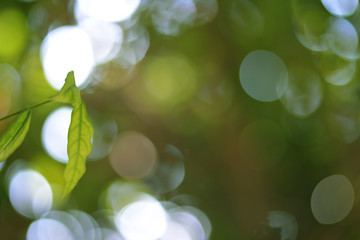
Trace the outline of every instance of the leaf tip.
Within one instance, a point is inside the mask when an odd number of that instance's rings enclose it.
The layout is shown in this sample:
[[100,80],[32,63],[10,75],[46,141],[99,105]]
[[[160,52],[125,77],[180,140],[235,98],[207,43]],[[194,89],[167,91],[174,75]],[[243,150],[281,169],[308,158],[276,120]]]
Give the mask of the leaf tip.
[[51,100],[62,103],[69,104],[74,106],[80,103],[81,99],[80,92],[75,83],[74,71],[70,71],[66,76],[64,85],[63,85],[58,94],[51,98]]
[[73,189],[73,186],[72,188],[67,185],[66,184],[62,197],[62,199],[64,199],[70,194]]
[[79,167],[75,165],[73,165],[73,163],[68,164],[65,169],[64,175],[66,184],[65,187],[64,191],[63,198],[70,194],[76,186],[86,171],[85,164],[83,167]]
[[[78,182],[67,182],[65,186],[64,192],[62,197],[63,199],[69,195],[76,186]],[[80,175],[79,179],[79,181],[81,177]]]
[[70,71],[70,73],[69,71],[65,79],[65,83],[66,81],[70,81],[72,85],[73,83],[75,86],[75,80],[74,71]]

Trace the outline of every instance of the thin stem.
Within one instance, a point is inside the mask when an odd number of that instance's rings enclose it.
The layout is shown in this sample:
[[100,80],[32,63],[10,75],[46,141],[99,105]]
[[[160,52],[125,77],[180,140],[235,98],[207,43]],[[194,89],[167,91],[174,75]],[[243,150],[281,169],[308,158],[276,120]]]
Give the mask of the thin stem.
[[46,104],[50,102],[52,102],[52,100],[46,100],[46,101],[33,105],[18,111],[11,114],[5,116],[1,118],[0,117],[0,121],[4,120],[19,114],[29,109],[33,109],[41,106],[42,105]]
[[28,109],[33,109],[45,104],[50,103],[48,102],[53,102],[51,101],[53,100],[49,99],[45,101],[37,104],[31,105],[33,106],[28,107]]

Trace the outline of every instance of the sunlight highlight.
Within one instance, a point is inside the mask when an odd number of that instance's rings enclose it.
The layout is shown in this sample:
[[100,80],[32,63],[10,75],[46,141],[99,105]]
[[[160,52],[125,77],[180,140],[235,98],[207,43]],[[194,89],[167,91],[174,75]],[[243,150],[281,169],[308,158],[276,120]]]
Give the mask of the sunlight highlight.
[[358,7],[358,0],[321,0],[322,3],[326,9],[327,10],[332,14],[336,16],[345,17],[352,15],[355,12]]
[[79,22],[79,26],[86,31],[90,39],[92,44],[92,48],[94,56],[94,60],[96,64],[106,63],[116,57],[120,50],[123,39],[123,32],[122,28],[118,25],[110,22],[103,21],[96,19],[92,18],[88,18]]
[[53,197],[52,190],[49,184],[45,178],[39,173],[33,170],[23,170],[18,172],[11,178],[9,188],[9,195],[10,201],[15,210],[20,213],[20,214],[29,218],[38,218],[43,214],[51,209],[52,205]]
[[68,107],[61,107],[52,112],[47,118],[44,123],[42,130],[42,143],[44,148],[49,155],[56,160],[63,163],[67,163],[68,159],[67,150],[67,144],[68,130],[70,125],[72,108]]
[[32,222],[27,231],[26,238],[26,240],[74,240],[74,239],[71,233],[67,227],[62,223],[58,221],[51,219],[44,218],[36,221]]
[[137,240],[157,240],[165,233],[167,225],[167,216],[165,211],[159,202],[153,198],[149,197],[130,204],[124,208],[121,212],[118,213],[115,219],[115,223],[121,234],[125,236],[126,239]]
[[65,77],[69,71],[74,71],[77,86],[83,85],[92,71],[95,64],[93,52],[93,47],[90,39],[87,33],[82,28],[75,26],[63,26],[53,30],[48,33],[41,46],[41,60],[47,80],[52,87],[58,90],[63,86]]
[[330,49],[336,54],[340,57],[351,60],[358,59],[359,57],[358,44],[359,42],[357,30],[355,28],[348,20],[340,18],[335,18],[330,21],[330,26],[326,36]]
[[167,225],[167,229],[165,233],[161,238],[160,240],[194,240],[188,230],[183,225],[173,221],[168,221]]
[[[169,228],[165,236],[169,236],[176,233],[171,231],[175,230],[180,231],[179,227],[181,226],[181,233],[185,235],[185,237],[190,237],[191,240],[206,240],[210,238],[211,228],[212,228],[210,222],[205,214],[198,209],[193,207],[186,206],[180,207],[176,206],[168,210],[169,218],[170,223],[174,223],[179,224],[176,228]],[[174,227],[172,224],[170,226]]]
[[101,239],[101,234],[100,229],[98,224],[93,217],[86,213],[78,210],[70,210],[69,213],[72,216],[78,221],[81,226],[81,230],[83,231],[84,235],[84,240],[87,239],[91,240],[92,239]]
[[[78,220],[72,215],[66,212],[60,211],[51,211],[46,213],[41,217],[44,219],[49,219],[54,220],[64,225],[67,230],[69,236],[71,236],[71,239],[75,240],[80,239],[86,239],[85,236],[84,230],[82,226]],[[40,231],[47,231],[46,227],[39,230]],[[62,240],[61,236],[60,234],[60,239]],[[54,234],[51,235],[54,236]]]
[[110,22],[118,22],[123,21],[131,17],[135,12],[139,6],[142,0],[76,0],[75,14],[78,19],[85,17],[91,17],[99,19]]
[[137,182],[120,181],[116,181],[110,185],[104,194],[103,204],[105,209],[112,209],[116,213],[120,212],[122,209],[130,203],[141,199],[149,197],[149,195],[145,193],[147,190],[144,186]]

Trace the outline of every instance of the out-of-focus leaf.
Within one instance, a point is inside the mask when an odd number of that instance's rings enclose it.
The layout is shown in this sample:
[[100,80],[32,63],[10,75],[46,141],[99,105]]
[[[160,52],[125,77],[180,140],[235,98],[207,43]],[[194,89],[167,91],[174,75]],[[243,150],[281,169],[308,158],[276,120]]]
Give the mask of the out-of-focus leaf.
[[28,131],[30,125],[31,119],[31,112],[29,109],[24,112],[20,114],[20,115],[17,119],[9,128],[0,139],[0,162],[5,160],[20,146],[24,139]]
[[62,103],[70,104],[74,106],[78,104],[80,104],[81,100],[80,92],[75,83],[75,79],[73,70],[67,74],[66,80],[65,78],[65,83],[57,95],[56,95],[51,99],[54,101]]
[[85,165],[86,160],[91,151],[92,147],[90,141],[93,134],[93,129],[88,116],[85,105],[82,100],[79,104],[75,105],[73,109],[71,117],[71,121],[68,134],[68,144],[67,148],[69,160],[65,170],[65,178],[66,184],[64,194],[64,196],[68,195],[76,185],[86,170]]

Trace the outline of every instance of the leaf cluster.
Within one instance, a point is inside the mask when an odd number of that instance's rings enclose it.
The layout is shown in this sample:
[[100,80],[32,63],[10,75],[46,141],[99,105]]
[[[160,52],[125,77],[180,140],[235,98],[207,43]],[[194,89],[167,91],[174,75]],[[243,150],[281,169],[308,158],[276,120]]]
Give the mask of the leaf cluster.
[[[93,128],[91,124],[87,113],[85,104],[81,98],[81,95],[79,90],[75,83],[74,71],[70,71],[65,79],[65,83],[57,95],[56,95],[45,102],[55,102],[67,104],[73,107],[70,126],[68,132],[68,143],[67,147],[68,159],[68,163],[65,169],[64,175],[66,183],[64,192],[64,196],[68,195],[74,188],[86,170],[86,160],[92,149],[91,140],[93,133]],[[30,127],[32,108],[28,108],[19,112],[19,116],[10,126],[0,139],[0,161],[6,160],[22,143]]]

